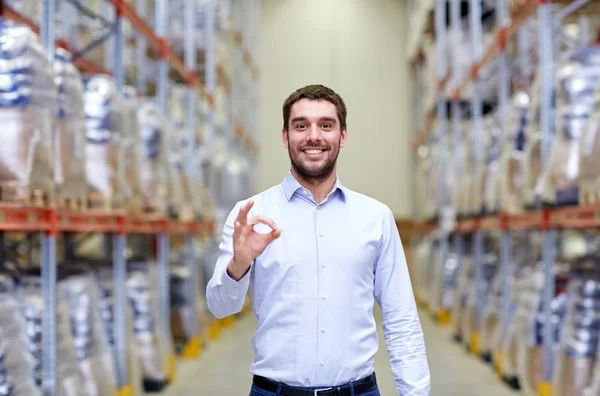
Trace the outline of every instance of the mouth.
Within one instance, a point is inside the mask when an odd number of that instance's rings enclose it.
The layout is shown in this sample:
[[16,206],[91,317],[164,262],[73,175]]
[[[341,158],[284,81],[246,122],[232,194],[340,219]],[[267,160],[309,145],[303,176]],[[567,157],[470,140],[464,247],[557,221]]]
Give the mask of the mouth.
[[319,158],[324,155],[324,154],[326,150],[319,148],[308,148],[310,149],[305,149],[301,151],[308,157],[311,158]]

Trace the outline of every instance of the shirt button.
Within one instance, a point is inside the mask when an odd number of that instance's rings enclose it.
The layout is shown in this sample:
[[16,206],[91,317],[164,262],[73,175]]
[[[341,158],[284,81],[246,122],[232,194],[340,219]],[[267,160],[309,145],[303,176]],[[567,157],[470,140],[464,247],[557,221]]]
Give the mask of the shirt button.
[[324,333],[325,331],[325,329],[323,328],[321,328],[321,332]]
[[320,210],[321,208],[321,206],[317,206],[317,210]]
[[324,267],[325,269],[327,265],[324,261],[322,264],[323,269]]
[[324,237],[324,235],[322,232],[320,233],[319,234],[320,237]]
[[322,299],[326,299],[327,297],[328,296],[324,294],[323,296],[322,294]]
[[320,363],[321,366],[324,366],[325,364],[324,360],[323,362],[322,360]]

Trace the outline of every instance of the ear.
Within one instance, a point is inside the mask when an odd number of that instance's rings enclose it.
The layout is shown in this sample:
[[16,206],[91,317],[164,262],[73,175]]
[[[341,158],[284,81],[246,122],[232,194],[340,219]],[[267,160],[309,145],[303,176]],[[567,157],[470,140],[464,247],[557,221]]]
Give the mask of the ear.
[[341,131],[340,144],[340,148],[345,146],[347,137],[347,129],[345,128]]
[[286,149],[290,148],[289,147],[289,138],[288,131],[284,128],[282,128],[282,141]]

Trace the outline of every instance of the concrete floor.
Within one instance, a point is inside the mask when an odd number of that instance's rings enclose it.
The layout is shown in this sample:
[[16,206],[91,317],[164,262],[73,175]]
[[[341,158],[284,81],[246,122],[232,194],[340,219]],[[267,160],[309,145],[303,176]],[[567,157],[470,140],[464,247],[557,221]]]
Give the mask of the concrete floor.
[[[248,395],[251,379],[248,369],[253,357],[250,339],[256,323],[254,317],[250,314],[230,328],[223,331],[219,340],[208,345],[201,358],[193,362],[179,362],[176,380],[162,396],[191,396],[208,395],[241,396]],[[440,328],[434,324],[430,317],[422,312],[421,319],[425,335],[432,380],[431,396],[512,396],[517,395],[500,383],[494,375],[491,368],[467,354],[462,347],[450,341],[450,332],[446,329]],[[379,353],[376,357],[376,370],[382,396],[395,396],[396,392],[385,346],[381,326],[379,326],[381,344]]]

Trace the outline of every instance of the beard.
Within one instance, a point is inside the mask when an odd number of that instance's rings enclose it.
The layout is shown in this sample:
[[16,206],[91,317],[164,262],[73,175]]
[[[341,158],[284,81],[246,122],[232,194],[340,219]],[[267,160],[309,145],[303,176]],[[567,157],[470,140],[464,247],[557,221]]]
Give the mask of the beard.
[[[298,149],[293,151],[288,147],[288,151],[292,167],[298,175],[307,181],[317,182],[325,180],[333,173],[339,152],[339,145],[335,147],[330,147],[324,152],[328,154],[324,161],[320,162],[313,162],[309,160],[304,160],[300,157],[303,155],[302,150]],[[310,146],[310,147],[326,149],[325,147],[319,146]]]

